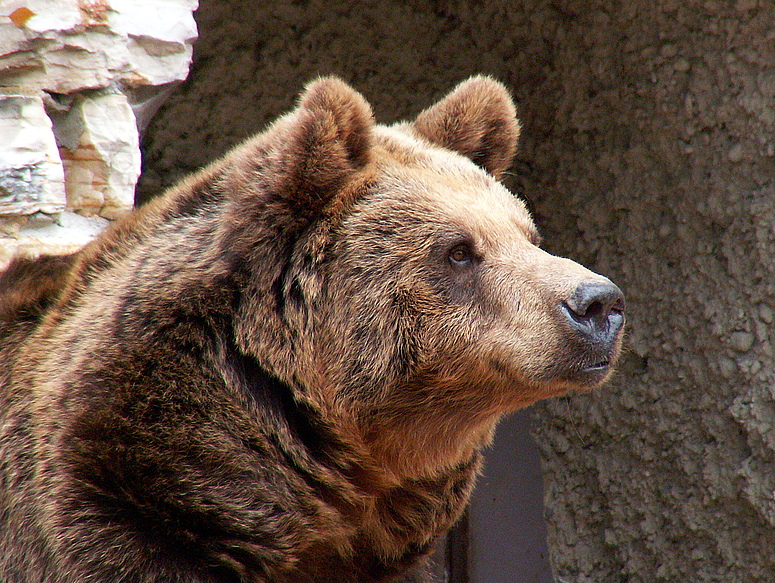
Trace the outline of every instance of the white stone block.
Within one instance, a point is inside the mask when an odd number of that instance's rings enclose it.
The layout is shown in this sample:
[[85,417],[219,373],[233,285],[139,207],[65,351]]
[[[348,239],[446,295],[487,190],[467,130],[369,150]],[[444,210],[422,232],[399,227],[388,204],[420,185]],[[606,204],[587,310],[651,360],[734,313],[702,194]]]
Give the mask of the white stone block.
[[5,16],[22,7],[33,13],[19,25],[6,18],[0,19],[0,75],[5,83],[64,94],[121,84],[134,87],[162,85],[183,80],[187,76],[192,54],[192,46],[197,34],[193,13],[198,3],[193,0],[3,0],[1,13]]
[[97,214],[107,218],[116,218],[133,207],[135,185],[141,169],[141,158],[138,135],[134,115],[125,95],[118,93],[107,93],[88,96],[80,95],[76,98],[69,112],[57,124],[57,136],[65,172],[65,183],[68,209],[88,216]]
[[75,252],[91,241],[108,225],[109,221],[100,217],[85,217],[69,212],[62,212],[56,221],[48,225],[24,228],[11,238],[0,238],[0,270],[4,269],[14,257],[28,257],[33,258],[42,255],[61,255]]
[[65,207],[65,194],[63,170],[52,129],[52,124],[45,111],[41,97],[33,92],[0,88],[0,215],[29,215],[39,211],[50,214],[61,212]]
[[63,209],[91,216],[100,226],[132,208],[135,185],[141,168],[137,125],[143,127],[173,86],[187,77],[197,32],[193,14],[199,3],[195,0],[0,0],[0,86],[24,88],[22,92],[3,94],[0,87],[0,269],[15,255],[59,254],[74,251],[93,236],[92,230]]

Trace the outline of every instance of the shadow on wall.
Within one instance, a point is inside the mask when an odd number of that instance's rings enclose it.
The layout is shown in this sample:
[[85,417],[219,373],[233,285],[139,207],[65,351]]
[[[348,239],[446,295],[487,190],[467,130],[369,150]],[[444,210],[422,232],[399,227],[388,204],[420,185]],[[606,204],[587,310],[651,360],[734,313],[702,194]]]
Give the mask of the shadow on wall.
[[[546,43],[529,43],[529,37],[541,35],[545,23],[523,14],[520,24],[498,16],[498,10],[512,10],[506,1],[492,13],[461,1],[459,8],[434,2],[356,2],[352,0],[333,4],[315,0],[299,5],[291,2],[273,1],[257,3],[247,0],[225,3],[203,0],[196,15],[200,35],[194,50],[194,60],[188,81],[168,100],[147,131],[143,144],[144,170],[138,189],[138,201],[144,201],[191,171],[201,167],[290,109],[301,88],[317,75],[338,74],[368,98],[380,123],[415,116],[421,108],[444,95],[451,87],[472,74],[490,73],[511,86],[518,101],[524,104],[535,85],[553,84],[548,93],[560,91],[555,79],[549,79],[552,47]],[[556,104],[543,99],[521,112],[527,142],[539,141],[542,130],[534,125],[550,127]],[[522,158],[535,164],[535,156]]]
[[484,472],[479,479],[469,509],[469,575],[471,583],[554,583],[550,567],[543,512],[543,488],[538,450],[531,435],[534,424],[532,409],[527,409],[508,417],[499,426],[493,446],[486,453]]

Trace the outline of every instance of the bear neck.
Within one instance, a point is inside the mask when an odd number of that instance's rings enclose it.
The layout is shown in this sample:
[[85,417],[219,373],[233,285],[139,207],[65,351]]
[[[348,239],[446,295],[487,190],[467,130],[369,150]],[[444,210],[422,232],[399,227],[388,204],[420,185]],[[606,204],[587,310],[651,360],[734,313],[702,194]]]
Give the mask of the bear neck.
[[436,479],[451,472],[456,468],[479,456],[479,452],[491,442],[500,415],[473,419],[462,414],[414,415],[388,419],[383,414],[375,413],[361,425],[364,439],[374,464],[381,468],[397,482],[420,479]]

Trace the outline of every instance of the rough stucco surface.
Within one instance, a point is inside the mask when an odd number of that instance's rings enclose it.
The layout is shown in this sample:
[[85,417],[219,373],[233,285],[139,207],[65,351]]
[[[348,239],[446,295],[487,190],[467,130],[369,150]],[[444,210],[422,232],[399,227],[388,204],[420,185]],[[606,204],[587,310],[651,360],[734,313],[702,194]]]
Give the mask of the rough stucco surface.
[[141,199],[220,154],[288,108],[301,85],[317,74],[338,73],[370,98],[381,121],[412,115],[470,73],[491,73],[511,86],[519,103],[525,136],[508,185],[528,198],[551,251],[573,257],[618,282],[628,296],[629,340],[621,370],[611,385],[597,392],[549,401],[536,407],[546,489],[546,512],[553,566],[559,579],[568,583],[774,581],[775,571],[775,365],[771,340],[775,326],[775,5],[770,0],[625,2],[556,1],[417,2],[264,2],[203,0],[198,16],[200,38],[190,79],[160,112],[145,138],[146,167],[138,194]]

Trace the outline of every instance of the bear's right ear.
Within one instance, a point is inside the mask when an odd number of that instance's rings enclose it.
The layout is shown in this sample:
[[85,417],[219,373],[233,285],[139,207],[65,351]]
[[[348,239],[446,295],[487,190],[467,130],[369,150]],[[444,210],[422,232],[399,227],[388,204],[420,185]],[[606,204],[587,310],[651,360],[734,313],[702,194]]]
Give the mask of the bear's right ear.
[[435,144],[455,151],[467,157],[498,178],[509,168],[515,152],[520,132],[520,125],[517,119],[515,107],[508,90],[500,83],[486,76],[475,76],[460,84],[441,101],[422,112],[411,125],[415,132]]
[[276,147],[272,153],[270,178],[272,194],[282,200],[298,218],[314,216],[339,192],[353,173],[367,164],[370,159],[374,121],[371,108],[362,96],[338,78],[326,77],[310,83],[301,97],[298,108],[282,121],[275,138]]

